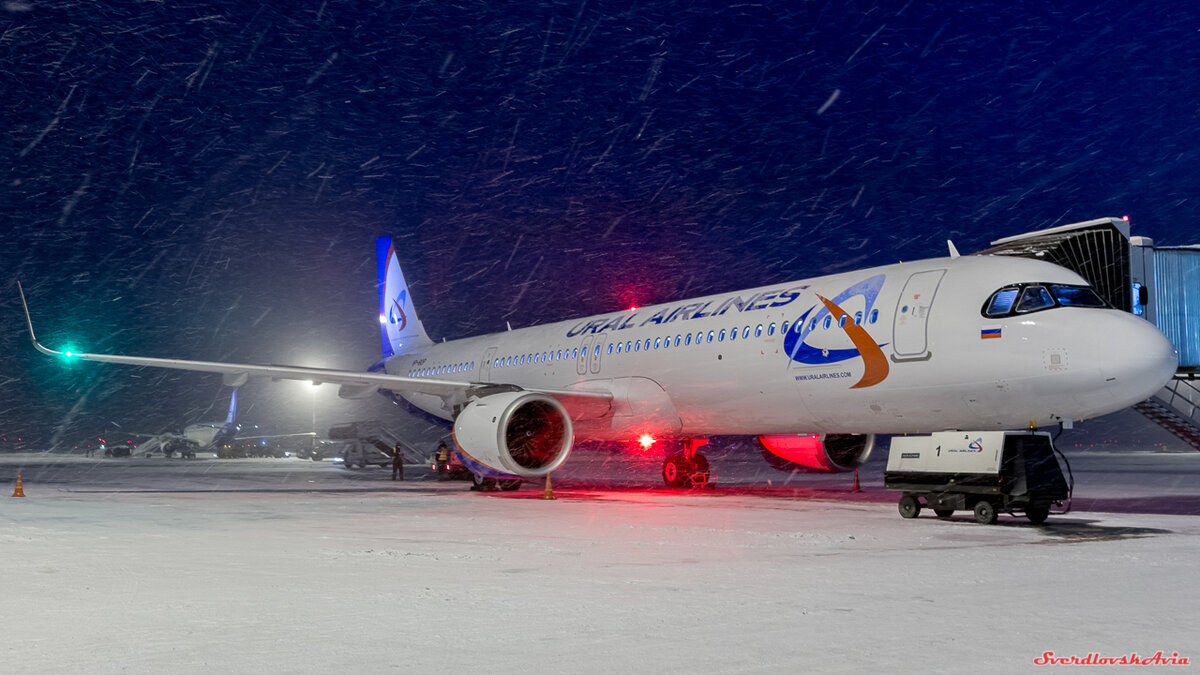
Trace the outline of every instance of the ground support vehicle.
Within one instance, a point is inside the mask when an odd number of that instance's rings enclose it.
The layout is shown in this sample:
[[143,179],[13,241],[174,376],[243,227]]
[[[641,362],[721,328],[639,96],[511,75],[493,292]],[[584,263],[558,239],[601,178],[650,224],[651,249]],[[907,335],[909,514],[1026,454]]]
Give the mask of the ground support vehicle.
[[1058,458],[1067,459],[1054,448],[1050,434],[1035,432],[968,432],[957,431],[935,433],[928,436],[893,437],[885,477],[885,488],[902,492],[898,507],[902,518],[916,518],[923,507],[929,507],[938,517],[947,518],[959,509],[972,511],[976,521],[982,524],[995,524],[999,512],[1022,513],[1035,525],[1044,522],[1053,508],[1069,502],[1073,485],[1064,476]]

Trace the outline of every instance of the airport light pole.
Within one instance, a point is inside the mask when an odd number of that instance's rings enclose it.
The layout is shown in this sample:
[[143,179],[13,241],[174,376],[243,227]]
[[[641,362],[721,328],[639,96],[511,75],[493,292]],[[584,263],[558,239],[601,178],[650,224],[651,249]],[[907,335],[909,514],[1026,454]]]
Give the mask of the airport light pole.
[[317,393],[320,385],[315,382],[310,382],[310,403],[312,418],[310,442],[310,451],[315,452],[316,448],[316,417],[315,402]]

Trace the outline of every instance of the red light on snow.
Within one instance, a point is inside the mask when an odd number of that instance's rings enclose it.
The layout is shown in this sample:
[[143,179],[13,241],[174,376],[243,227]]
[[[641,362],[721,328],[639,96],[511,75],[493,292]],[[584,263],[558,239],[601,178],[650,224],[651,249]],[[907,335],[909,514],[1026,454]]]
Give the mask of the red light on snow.
[[648,434],[644,434],[638,438],[638,442],[642,447],[644,449],[648,449],[657,441],[654,437]]

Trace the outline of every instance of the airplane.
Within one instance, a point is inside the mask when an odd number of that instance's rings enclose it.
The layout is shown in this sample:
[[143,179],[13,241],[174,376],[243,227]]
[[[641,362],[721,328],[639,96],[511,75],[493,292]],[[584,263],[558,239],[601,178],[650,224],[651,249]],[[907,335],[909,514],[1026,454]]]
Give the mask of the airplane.
[[183,428],[182,433],[164,432],[157,434],[135,434],[149,437],[136,446],[136,452],[148,456],[157,451],[162,453],[165,457],[170,457],[177,453],[183,458],[194,458],[197,451],[211,450],[232,439],[241,428],[235,422],[237,403],[237,387],[231,393],[229,410],[225,422],[201,423],[190,424]]
[[92,361],[219,373],[233,387],[254,376],[337,384],[343,398],[362,398],[378,392],[451,423],[456,451],[482,487],[516,489],[522,479],[543,478],[564,464],[577,438],[600,441],[671,440],[661,473],[667,486],[700,487],[710,484],[709,462],[701,451],[708,437],[719,435],[755,436],[770,453],[801,468],[849,472],[868,459],[877,434],[919,434],[950,430],[1004,430],[1072,423],[1116,411],[1150,397],[1174,375],[1178,355],[1169,341],[1149,322],[1108,306],[1077,273],[1047,262],[1015,257],[959,254],[950,243],[950,257],[901,263],[677,301],[450,341],[434,342],[425,331],[390,237],[376,240],[382,359],[362,372],[294,366],[260,365],[55,351],[38,343],[22,290],[30,339],[39,352]]

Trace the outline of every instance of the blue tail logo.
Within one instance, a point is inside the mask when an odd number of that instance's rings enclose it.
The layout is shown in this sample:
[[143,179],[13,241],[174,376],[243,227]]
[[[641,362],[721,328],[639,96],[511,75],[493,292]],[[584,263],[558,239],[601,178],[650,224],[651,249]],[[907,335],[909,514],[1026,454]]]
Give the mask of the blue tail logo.
[[392,307],[387,318],[392,325],[399,324],[396,330],[402,331],[407,327],[407,317],[403,309],[405,303],[407,298],[407,289],[402,289],[399,296],[392,301]]
[[382,355],[384,359],[428,346],[433,343],[428,337],[418,316],[390,236],[377,239],[377,279],[379,298],[379,320],[381,328]]

